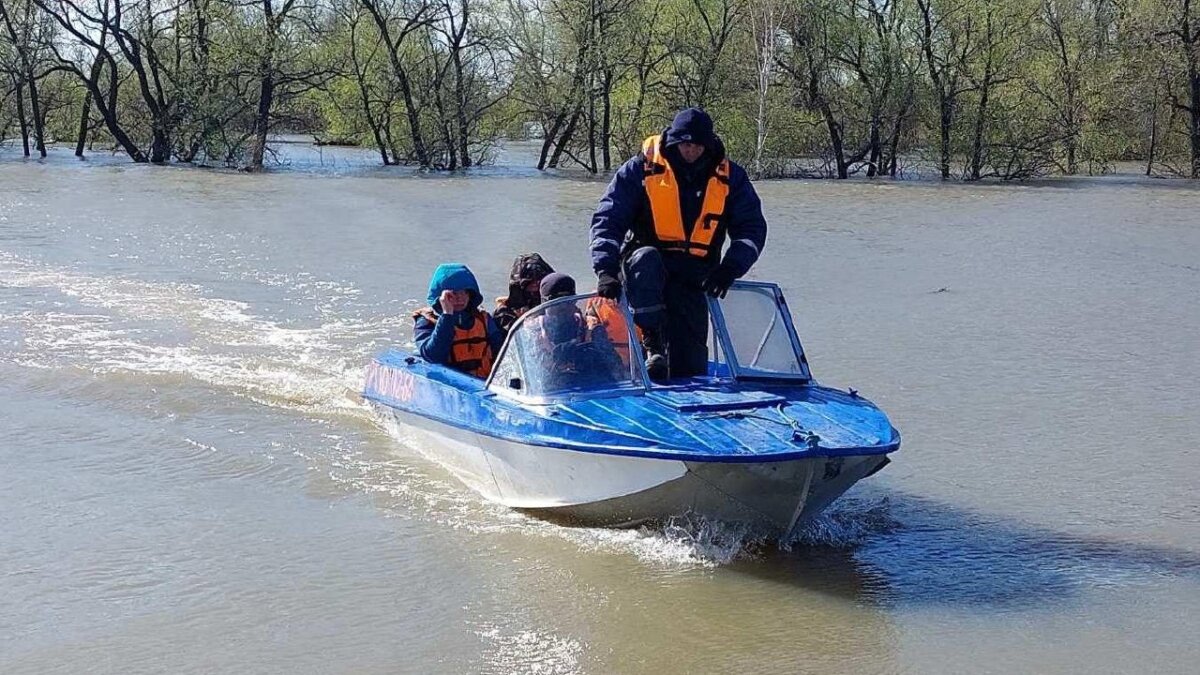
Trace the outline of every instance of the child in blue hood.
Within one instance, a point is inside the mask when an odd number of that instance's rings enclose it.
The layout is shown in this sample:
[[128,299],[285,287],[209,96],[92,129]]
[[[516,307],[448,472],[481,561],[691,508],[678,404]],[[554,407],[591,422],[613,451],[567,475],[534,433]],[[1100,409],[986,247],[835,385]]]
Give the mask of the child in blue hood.
[[414,312],[414,337],[419,355],[427,361],[444,365],[481,378],[487,377],[505,336],[488,313],[480,308],[483,299],[475,276],[464,264],[446,263],[436,268],[430,281],[428,295],[430,306]]

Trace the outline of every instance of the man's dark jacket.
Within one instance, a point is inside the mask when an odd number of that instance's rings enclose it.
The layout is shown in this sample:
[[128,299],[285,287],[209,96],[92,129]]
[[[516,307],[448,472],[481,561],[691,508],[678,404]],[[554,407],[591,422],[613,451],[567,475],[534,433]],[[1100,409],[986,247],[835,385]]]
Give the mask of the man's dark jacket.
[[[606,272],[616,277],[623,253],[653,243],[637,236],[638,231],[653,231],[649,199],[643,185],[645,157],[640,152],[619,168],[601,200],[592,220],[590,244],[593,268],[597,273]],[[760,200],[744,169],[736,163],[730,162],[730,184],[724,212],[725,236],[731,243],[723,258],[718,259],[722,240],[716,238],[710,261],[712,267],[721,261],[738,277],[744,275],[758,258],[765,244],[767,228],[762,212]],[[707,148],[702,156],[691,166],[684,164],[676,146],[665,147],[663,155],[670,163],[679,183],[681,210],[685,232],[689,237],[703,203],[704,193],[708,180],[717,164],[725,157],[725,146],[717,138],[714,147]]]

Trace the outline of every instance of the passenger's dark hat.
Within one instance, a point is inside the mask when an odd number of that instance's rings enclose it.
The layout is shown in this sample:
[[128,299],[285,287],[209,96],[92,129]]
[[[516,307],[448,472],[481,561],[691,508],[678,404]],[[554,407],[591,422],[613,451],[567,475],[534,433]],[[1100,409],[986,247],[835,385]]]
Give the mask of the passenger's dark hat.
[[664,142],[664,147],[668,147],[685,141],[699,144],[709,148],[715,145],[714,125],[710,116],[704,111],[698,108],[688,108],[677,113],[665,135]]
[[576,294],[576,282],[572,277],[564,273],[559,273],[555,272],[548,275],[542,279],[540,286],[540,294],[543,301],[548,301],[556,298],[570,296]]

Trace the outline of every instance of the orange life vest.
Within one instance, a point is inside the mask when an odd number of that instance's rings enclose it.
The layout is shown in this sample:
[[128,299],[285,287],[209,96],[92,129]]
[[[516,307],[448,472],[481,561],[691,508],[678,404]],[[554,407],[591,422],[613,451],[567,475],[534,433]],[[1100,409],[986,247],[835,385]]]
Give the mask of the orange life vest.
[[678,182],[670,163],[661,154],[661,135],[646,138],[641,149],[644,157],[644,188],[649,199],[655,235],[663,249],[685,251],[702,258],[709,255],[722,217],[729,192],[730,164],[728,159],[722,159],[713,175],[708,180],[701,209],[688,237],[682,218]]
[[[448,365],[457,370],[482,378],[487,378],[491,370],[494,358],[487,334],[487,321],[489,316],[486,311],[479,309],[474,314],[474,321],[470,329],[464,329],[456,325]],[[430,308],[425,308],[415,313],[413,317],[422,316],[435,324],[439,316]]]
[[589,329],[593,330],[597,327],[603,327],[616,352],[621,359],[623,364],[628,365],[630,361],[630,354],[629,335],[624,313],[620,309],[615,301],[595,296],[587,301],[584,311],[588,324]]

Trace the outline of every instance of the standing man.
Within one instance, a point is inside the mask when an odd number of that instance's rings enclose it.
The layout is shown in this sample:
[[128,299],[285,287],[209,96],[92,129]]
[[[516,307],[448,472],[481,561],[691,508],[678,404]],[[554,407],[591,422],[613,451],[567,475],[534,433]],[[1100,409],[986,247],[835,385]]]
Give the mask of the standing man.
[[[726,158],[724,145],[714,132],[712,119],[701,109],[691,108],[680,111],[665,132],[645,139],[641,152],[618,169],[592,218],[590,250],[600,296],[615,300],[625,291],[647,355],[646,365],[652,380],[703,375],[707,370],[708,309],[704,294],[723,298],[731,285],[755,263],[764,247],[767,228],[759,199],[743,168]],[[722,254],[726,240],[731,244]]]

